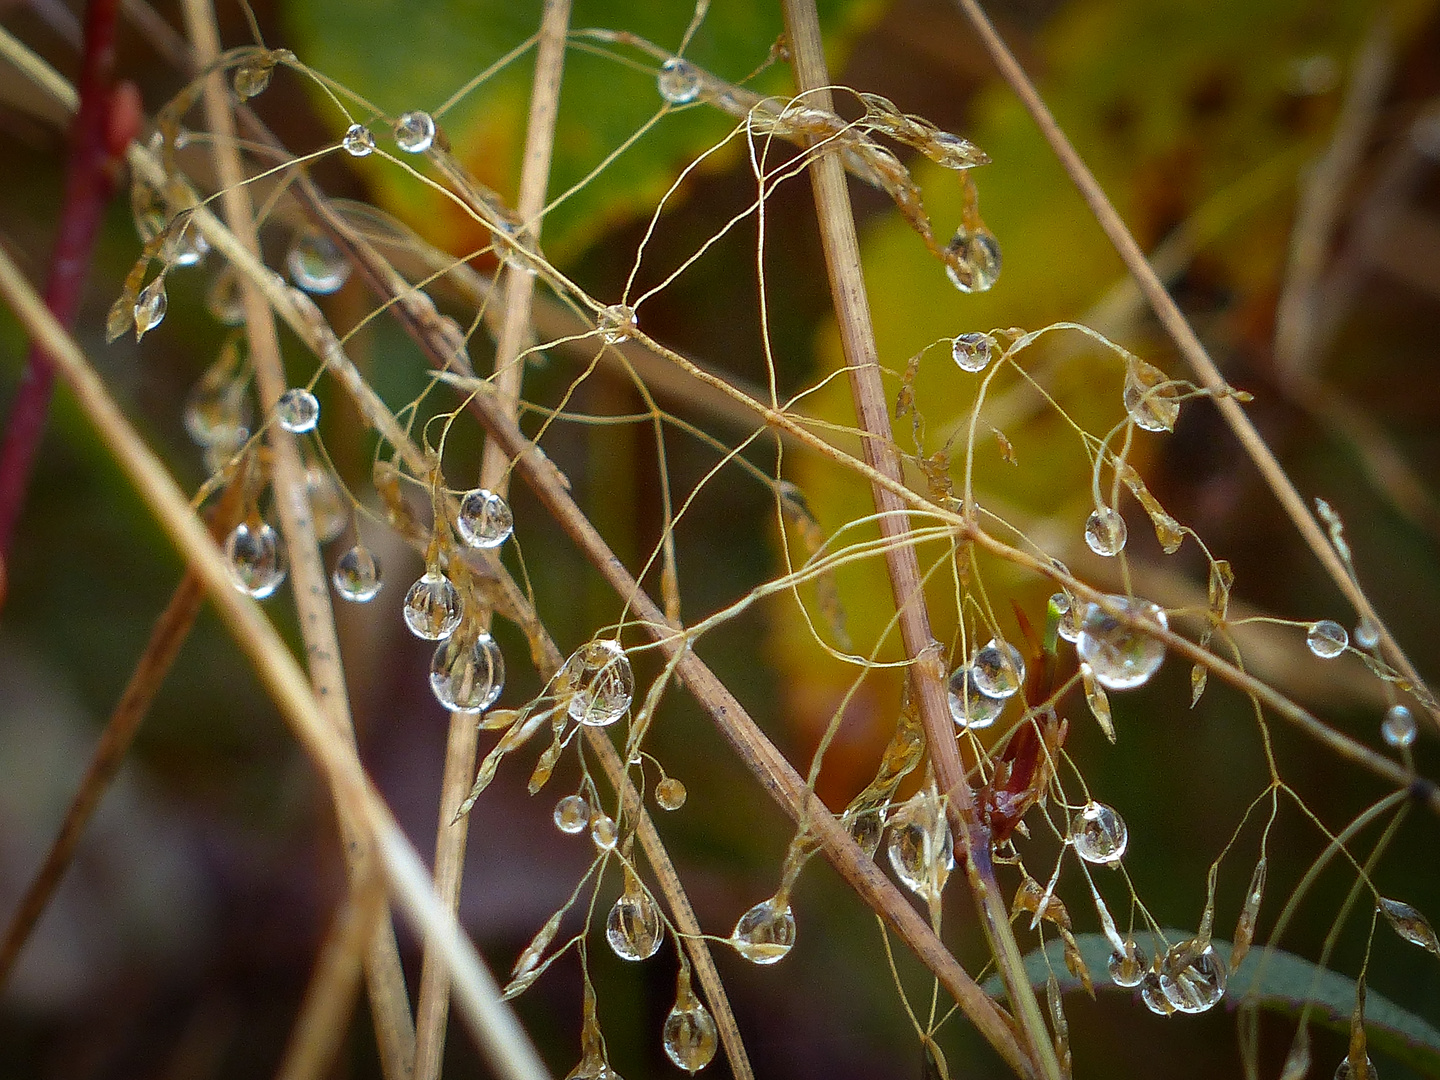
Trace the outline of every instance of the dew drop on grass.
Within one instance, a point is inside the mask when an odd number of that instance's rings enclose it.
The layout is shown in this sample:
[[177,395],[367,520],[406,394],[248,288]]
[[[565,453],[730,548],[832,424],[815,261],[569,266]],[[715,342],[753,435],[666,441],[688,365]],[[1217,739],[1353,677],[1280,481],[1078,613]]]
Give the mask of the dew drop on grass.
[[993,340],[989,335],[981,333],[965,333],[954,338],[952,344],[952,357],[957,366],[966,372],[977,373],[984,370],[990,362],[992,355]]
[[760,965],[773,964],[782,959],[793,947],[796,935],[796,925],[790,905],[779,906],[778,897],[772,897],[756,905],[739,918],[731,936],[730,943],[743,958]]
[[1161,987],[1158,975],[1153,970],[1145,973],[1140,986],[1140,992],[1141,1000],[1152,1013],[1163,1016],[1173,1015],[1176,1010],[1165,995]]
[[349,126],[342,139],[342,147],[350,156],[361,157],[367,156],[374,152],[376,145],[373,135],[369,129],[362,124],[356,123]]
[[1065,592],[1057,592],[1050,597],[1049,607],[1057,615],[1057,633],[1060,638],[1073,644],[1078,641],[1080,634],[1078,619],[1078,607]]
[[951,674],[948,683],[948,701],[952,719],[960,729],[978,730],[988,727],[999,717],[1005,706],[1005,701],[985,694],[979,689],[969,665],[962,665]]
[[349,505],[335,477],[330,470],[316,461],[306,467],[306,490],[310,505],[315,534],[320,543],[328,543],[336,539],[344,532],[349,520]]
[[[1159,638],[1124,624],[1098,604],[1087,604],[1082,620],[1077,647],[1080,658],[1090,665],[1098,682],[1111,690],[1129,689],[1144,684],[1163,663],[1166,645]],[[1153,623],[1162,630],[1168,628],[1168,620],[1163,609],[1149,601],[1109,595],[1107,603],[1142,621]]]
[[975,686],[982,693],[993,698],[1006,699],[1016,694],[1023,686],[1026,674],[1025,662],[1019,650],[1002,639],[991,639],[985,646],[977,651],[971,662],[971,677]]
[[417,110],[404,113],[397,119],[394,129],[394,136],[397,146],[406,153],[419,154],[429,149],[433,144],[436,132],[436,126],[433,117],[427,112]]
[[1411,905],[1382,896],[1378,901],[1377,906],[1395,932],[1405,940],[1422,948],[1435,955],[1440,957],[1440,942],[1435,931],[1424,915]]
[[701,88],[700,75],[693,65],[681,58],[671,58],[664,62],[657,77],[657,89],[663,100],[672,105],[683,105],[695,101],[699,96]]
[[165,317],[168,301],[163,274],[158,276],[139,293],[133,311],[137,340],[141,338],[145,333],[159,325]]
[[954,866],[953,842],[941,801],[932,789],[923,789],[902,806],[891,822],[887,853],[891,865],[900,882],[927,903],[939,897]]
[[1395,748],[1403,748],[1412,745],[1417,735],[1417,725],[1411,710],[1403,704],[1395,704],[1388,709],[1382,722],[1381,728],[1382,736],[1387,744]]
[[282,545],[276,531],[267,523],[262,522],[256,525],[241,522],[228,536],[224,546],[224,552],[232,580],[237,589],[257,599],[264,599],[272,595],[283,581],[286,575]]
[[472,548],[491,549],[499,547],[513,532],[513,517],[509,506],[501,496],[486,489],[478,488],[466,493],[459,502],[456,526],[462,540]]
[[1172,947],[1166,954],[1160,965],[1159,982],[1163,994],[1176,1011],[1192,1014],[1204,1012],[1217,1005],[1225,993],[1228,973],[1226,963],[1209,943],[1200,949],[1198,941],[1191,940]]
[[638,316],[633,307],[623,304],[614,304],[602,308],[597,318],[597,323],[603,340],[608,344],[617,344],[629,336],[638,325]]
[[1348,634],[1344,627],[1331,620],[1320,620],[1310,625],[1307,633],[1306,642],[1309,649],[1315,656],[1325,659],[1337,657],[1346,650],[1349,641]]
[[411,586],[406,595],[403,608],[405,622],[413,634],[425,640],[439,641],[451,635],[461,621],[462,611],[461,599],[453,584],[443,573],[432,569],[427,572]]
[[1145,979],[1149,962],[1145,951],[1132,940],[1126,940],[1124,950],[1114,950],[1108,962],[1108,971],[1113,984],[1123,988],[1132,988],[1140,985]]
[[572,794],[561,799],[556,803],[553,813],[554,824],[560,832],[570,835],[577,835],[585,830],[590,820],[591,810],[586,800],[578,794]]
[[663,809],[669,811],[679,810],[685,803],[688,795],[685,785],[678,779],[671,777],[667,777],[656,784],[654,791],[655,802]]
[[287,389],[278,399],[275,410],[277,422],[286,430],[294,434],[302,434],[312,431],[316,427],[320,410],[318,400],[308,389],[301,387]]
[[706,1067],[714,1058],[718,1044],[718,1032],[713,1018],[691,989],[689,969],[683,966],[678,977],[676,1001],[662,1028],[662,1044],[667,1055],[676,1066],[692,1074]]
[[1123,856],[1128,842],[1128,830],[1123,819],[1114,809],[1105,804],[1091,801],[1075,813],[1070,825],[1070,839],[1078,855],[1087,862],[1100,865],[1117,864]]
[[325,233],[315,230],[307,230],[296,234],[286,255],[286,266],[295,285],[308,293],[326,295],[336,292],[344,285],[351,272],[351,265],[334,241]]
[[592,818],[590,824],[591,839],[597,848],[603,851],[609,851],[614,849],[618,841],[618,828],[614,819],[603,813],[596,813]]
[[963,293],[987,292],[995,283],[1001,270],[1001,253],[995,236],[982,226],[972,231],[962,226],[956,232],[945,248],[946,273],[952,284]]
[[1128,535],[1125,521],[1118,511],[1110,507],[1098,507],[1088,517],[1085,526],[1084,536],[1087,546],[1097,555],[1108,557],[1116,556],[1125,547]]
[[164,260],[171,266],[188,267],[198,265],[209,251],[209,243],[193,222],[193,218],[188,214],[176,219],[168,229],[163,249]]
[[380,563],[365,546],[357,544],[342,554],[337,561],[332,576],[332,582],[338,594],[345,600],[356,603],[366,603],[373,599],[382,587]]
[[619,643],[612,640],[595,640],[585,644],[569,657],[556,678],[556,692],[561,695],[569,695],[567,711],[571,718],[584,725],[596,727],[608,726],[623,717],[633,700],[634,682],[630,663]]
[[1128,414],[1135,424],[1145,430],[1155,432],[1173,431],[1180,409],[1177,390],[1160,368],[1133,357],[1127,365],[1123,396],[1124,404]]
[[499,697],[505,682],[505,666],[502,652],[492,636],[484,630],[478,630],[473,634],[453,634],[438,647],[432,659],[430,671],[430,685],[435,696],[442,706],[453,712],[480,713],[490,707]]
[[1378,645],[1379,639],[1378,628],[1371,621],[1362,619],[1354,628],[1353,637],[1356,644],[1365,649],[1373,649]]
[[232,83],[237,96],[242,102],[251,99],[265,91],[270,83],[275,64],[268,51],[240,62],[235,69],[232,76]]
[[606,938],[613,952],[622,959],[630,961],[642,961],[654,955],[664,939],[664,928],[658,909],[649,896],[627,871],[625,889],[610,910],[606,924]]

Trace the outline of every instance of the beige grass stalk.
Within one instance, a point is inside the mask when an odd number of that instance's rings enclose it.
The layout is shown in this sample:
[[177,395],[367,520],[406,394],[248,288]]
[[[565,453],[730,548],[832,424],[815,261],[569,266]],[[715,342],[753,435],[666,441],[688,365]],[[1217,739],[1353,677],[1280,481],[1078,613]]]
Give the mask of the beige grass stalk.
[[256,602],[233,588],[225,559],[167,470],[131,426],[71,336],[57,322],[7,254],[0,250],[0,294],[30,335],[41,346],[75,396],[79,406],[172,543],[201,579],[225,626],[250,661],[260,681],[327,782],[344,812],[371,832],[391,892],[422,936],[435,936],[442,942],[453,974],[457,1000],[494,1072],[505,1080],[546,1080],[548,1073],[512,1012],[499,998],[498,987],[473,946],[434,895],[428,874],[360,765],[352,743],[345,739],[321,710],[306,676]]
[[[354,730],[325,569],[321,559],[310,506],[304,466],[295,437],[275,423],[267,431],[276,512],[290,561],[290,577],[312,683],[330,723],[353,744]],[[392,921],[386,915],[379,922],[365,959],[377,1043],[386,1080],[406,1080],[413,1069],[414,1026]],[[222,203],[231,231],[250,253],[259,254],[259,243],[249,191],[236,146],[235,125],[229,89],[221,73],[211,73],[204,86],[204,109],[213,138],[213,155],[222,190]],[[267,417],[288,387],[272,310],[258,290],[241,280],[246,330],[262,410]],[[196,62],[202,68],[214,63],[221,51],[211,0],[184,0],[183,9]],[[351,886],[372,876],[373,840],[340,812],[339,823]]]

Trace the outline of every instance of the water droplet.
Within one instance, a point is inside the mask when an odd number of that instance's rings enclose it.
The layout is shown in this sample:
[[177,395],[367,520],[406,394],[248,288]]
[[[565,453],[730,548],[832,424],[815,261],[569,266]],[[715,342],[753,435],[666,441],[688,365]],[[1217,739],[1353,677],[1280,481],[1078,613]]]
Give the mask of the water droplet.
[[977,689],[987,696],[1003,699],[1011,697],[1023,687],[1026,674],[1024,659],[1017,648],[1002,639],[991,639],[986,646],[976,652],[971,662],[971,675]]
[[237,525],[227,538],[224,549],[233,583],[241,591],[257,599],[267,598],[275,592],[286,576],[282,543],[276,531],[267,523],[262,522],[255,525],[244,523]]
[[336,539],[344,532],[349,520],[349,505],[336,478],[329,469],[317,462],[311,462],[306,469],[306,486],[316,538],[321,543],[328,543]]
[[361,124],[357,123],[350,125],[342,139],[342,147],[350,156],[361,157],[367,156],[375,150],[376,144],[373,135],[368,128]]
[[553,814],[553,818],[556,828],[569,835],[577,835],[585,830],[589,822],[591,810],[587,802],[582,796],[577,794],[564,797],[556,803]]
[[1198,941],[1194,940],[1175,945],[1167,952],[1160,965],[1159,980],[1162,992],[1176,1011],[1191,1014],[1204,1012],[1215,1006],[1224,996],[1228,974],[1226,964],[1212,946],[1208,944],[1201,948]]
[[614,304],[602,308],[597,319],[602,338],[606,343],[614,345],[629,337],[634,328],[638,327],[638,315],[632,307],[624,304]]
[[952,345],[952,357],[957,366],[966,372],[977,373],[984,370],[991,360],[994,341],[989,335],[980,333],[967,333],[954,337]]
[[1128,830],[1123,819],[1112,807],[1091,800],[1072,817],[1070,828],[1070,839],[1078,855],[1087,862],[1101,865],[1118,863],[1123,856],[1128,842]]
[[647,893],[636,883],[627,880],[626,888],[610,910],[606,925],[606,936],[611,948],[619,958],[630,961],[642,961],[654,955],[664,939],[664,928],[658,909]]
[[133,311],[137,341],[147,332],[160,324],[166,313],[168,302],[163,273],[157,277],[139,293]]
[[1141,1000],[1152,1013],[1163,1016],[1169,1016],[1174,1014],[1176,1010],[1166,997],[1160,985],[1159,977],[1153,970],[1145,973],[1140,988]]
[[737,921],[730,940],[731,944],[742,957],[756,964],[765,965],[776,963],[789,953],[795,942],[796,926],[792,911],[788,903],[782,908],[777,901],[779,897],[773,897],[754,906]]
[[451,581],[436,569],[428,571],[410,587],[405,598],[403,609],[404,619],[411,632],[422,639],[438,641],[449,636],[461,622],[462,608],[460,596]]
[[[1353,1072],[1348,1055],[1337,1066],[1334,1076],[1335,1080],[1351,1080]],[[1367,1080],[1378,1080],[1378,1074],[1372,1062],[1367,1053],[1365,1060],[1365,1069],[1367,1076]]]
[[592,840],[596,847],[603,851],[609,851],[614,849],[618,841],[618,828],[614,819],[603,813],[597,813],[592,817],[590,830]]
[[1409,904],[1382,897],[1378,901],[1378,907],[1396,933],[1404,939],[1425,949],[1436,956],[1440,956],[1440,942],[1435,931],[1423,914]]
[[887,854],[892,867],[901,883],[926,902],[938,899],[954,866],[953,842],[941,801],[932,789],[923,789],[901,807],[891,822]]
[[939,165],[954,170],[962,170],[986,163],[990,160],[986,154],[968,140],[949,132],[943,131],[935,131],[921,148],[924,153]]
[[295,235],[286,257],[286,266],[296,286],[312,294],[327,295],[339,291],[351,273],[351,265],[334,241],[325,233],[315,230],[306,230]]
[[1001,269],[1001,254],[996,237],[982,226],[972,231],[962,227],[958,229],[945,249],[947,275],[954,286],[964,293],[985,292],[995,284]]
[[948,684],[948,700],[952,718],[960,729],[978,730],[988,727],[999,717],[1005,706],[1005,701],[984,694],[977,686],[971,669],[967,664],[958,668],[951,674]]
[[249,437],[249,403],[245,384],[223,354],[221,360],[204,374],[188,394],[183,413],[184,426],[191,437],[200,447],[219,446],[233,451]]
[[1132,988],[1140,985],[1145,979],[1148,966],[1148,958],[1145,951],[1132,940],[1126,940],[1124,951],[1114,949],[1108,963],[1108,969],[1112,982],[1117,986],[1124,988]]
[[884,806],[862,811],[849,817],[847,824],[851,837],[868,857],[873,859],[878,849],[884,828],[883,814]]
[[692,1074],[706,1067],[714,1058],[719,1043],[716,1025],[712,1017],[690,988],[690,977],[687,969],[682,968],[678,982],[676,1003],[666,1018],[662,1031],[662,1041],[666,1054],[676,1066]]
[[1161,369],[1132,356],[1128,362],[1123,394],[1123,401],[1128,414],[1135,424],[1145,430],[1154,432],[1173,431],[1180,410],[1178,390]]
[[1062,592],[1051,595],[1048,606],[1057,616],[1057,633],[1060,638],[1073,644],[1079,640],[1080,628],[1078,621],[1078,605],[1074,604],[1068,594]]
[[619,643],[612,640],[594,640],[583,645],[572,654],[556,677],[556,690],[559,695],[569,695],[567,713],[579,723],[596,727],[608,726],[622,717],[628,709],[633,698],[634,682],[630,663]]
[[513,532],[513,516],[508,504],[501,496],[483,488],[477,488],[466,493],[461,499],[458,510],[456,526],[462,540],[471,547],[485,549],[498,548]]
[[1331,620],[1321,620],[1311,624],[1307,633],[1306,642],[1309,649],[1315,656],[1326,659],[1337,657],[1346,650],[1349,641],[1348,634],[1344,627]]
[[[1144,684],[1162,664],[1165,654],[1164,642],[1143,630],[1133,629],[1105,611],[1099,604],[1091,603],[1086,605],[1076,649],[1082,659],[1091,666],[1098,682],[1109,689],[1128,689]],[[1109,595],[1107,604],[1124,612],[1133,618],[1154,624],[1162,630],[1168,628],[1168,620],[1163,609],[1149,601]]]
[[1412,745],[1417,735],[1417,725],[1411,710],[1403,704],[1395,704],[1388,709],[1382,722],[1381,728],[1382,736],[1387,744],[1396,748],[1403,748]]
[[692,102],[698,98],[701,88],[701,80],[698,72],[692,64],[680,58],[672,58],[664,62],[657,78],[657,87],[661,97],[668,103],[674,105],[683,105]]
[[669,811],[675,811],[680,809],[686,801],[688,794],[686,787],[680,780],[672,777],[667,777],[656,784],[654,792],[655,802],[663,809]]
[[436,132],[436,126],[433,117],[427,112],[417,110],[404,113],[398,119],[394,128],[395,141],[402,151],[413,154],[423,153],[433,145]]
[[1091,513],[1086,521],[1084,535],[1087,546],[1097,555],[1108,557],[1116,556],[1125,546],[1128,534],[1125,522],[1119,512],[1110,507],[1098,507]]
[[1374,649],[1379,643],[1379,632],[1375,624],[1363,618],[1354,628],[1353,637],[1356,644],[1365,649]]
[[380,564],[368,549],[358,543],[340,556],[332,575],[332,582],[338,594],[348,601],[358,603],[368,602],[376,596],[382,587]]
[[167,264],[171,266],[188,267],[198,265],[209,251],[210,245],[193,221],[193,215],[185,214],[176,218],[167,229],[162,254]]
[[294,434],[302,434],[314,430],[318,421],[319,411],[319,402],[308,389],[301,387],[288,389],[278,399],[275,409],[276,418],[281,427]]
[[284,54],[283,50],[271,51],[265,50],[242,61],[233,71],[232,82],[237,97],[242,101],[252,99],[265,91],[269,84],[278,58]]
[[453,712],[480,713],[490,707],[499,697],[504,685],[505,673],[503,654],[491,635],[483,630],[476,630],[473,637],[468,634],[454,634],[436,649],[430,668],[430,685],[435,696],[442,706]]

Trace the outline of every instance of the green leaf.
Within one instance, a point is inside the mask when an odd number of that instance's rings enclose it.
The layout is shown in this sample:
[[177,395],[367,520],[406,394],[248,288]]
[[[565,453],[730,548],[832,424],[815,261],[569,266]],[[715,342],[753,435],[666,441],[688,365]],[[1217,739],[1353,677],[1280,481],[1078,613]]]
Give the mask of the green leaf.
[[[1312,1004],[1311,1021],[1344,1035],[1348,1033],[1356,996],[1356,981],[1284,950],[1255,947],[1230,977],[1225,1002],[1231,1009],[1243,1000],[1266,1010],[1297,1017],[1308,999]],[[1365,1010],[1367,1036],[1370,1047],[1428,1076],[1440,1077],[1440,1032],[1424,1019],[1399,1006],[1367,987]],[[1027,954],[1023,961],[1031,986],[1042,988],[1053,971],[1064,993],[1080,989],[1080,981],[1069,973],[1063,960],[1063,943],[1057,940]],[[1122,991],[1110,981],[1106,972],[1112,946],[1102,934],[1076,934],[1076,943],[1099,991]],[[1004,992],[999,976],[991,976],[982,988],[993,997]],[[1184,941],[1194,936],[1192,932],[1167,928],[1163,931],[1170,941]],[[1227,955],[1231,943],[1213,939],[1217,951]]]

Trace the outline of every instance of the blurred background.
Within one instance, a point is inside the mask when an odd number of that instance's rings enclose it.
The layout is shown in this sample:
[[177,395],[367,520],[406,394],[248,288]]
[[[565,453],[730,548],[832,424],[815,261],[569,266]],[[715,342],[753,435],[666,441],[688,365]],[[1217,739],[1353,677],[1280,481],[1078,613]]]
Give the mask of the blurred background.
[[[1424,677],[1434,679],[1440,620],[1440,7],[1428,0],[997,0],[990,11],[1232,384],[1255,395],[1247,410],[1307,498],[1324,497],[1344,519],[1359,579]],[[0,996],[0,1077],[236,1079],[273,1074],[344,878],[328,798],[238,652],[208,610],[202,614],[64,883]],[[1119,261],[956,9],[940,0],[834,0],[821,6],[835,78],[974,140],[994,161],[973,174],[1005,267],[990,293],[961,296],[881,193],[852,184],[881,355],[892,394],[909,358],[937,338],[974,330],[1082,320],[1180,378],[1188,374],[1124,279]],[[0,624],[0,911],[7,915],[47,848],[101,729],[183,568],[64,392],[59,393],[16,537]],[[1134,887],[1163,925],[1197,926],[1209,867],[1268,778],[1249,702],[1215,684],[1193,711],[1185,666],[1173,660],[1149,686],[1114,700],[1119,742],[1110,747],[1075,698],[1069,747],[1090,788],[1127,817]],[[760,969],[717,952],[758,1077],[916,1077],[926,1074],[872,916],[818,860],[795,895],[800,942],[781,966]],[[536,3],[272,0],[254,5],[263,36],[392,113],[435,106],[539,25]],[[1237,604],[1294,620],[1355,621],[1210,405],[1194,401],[1172,435],[1140,442],[1131,457],[1165,507],[1235,567]],[[447,720],[425,680],[431,648],[404,632],[397,608],[420,560],[371,525],[388,583],[374,604],[338,609],[362,757],[422,855],[432,851]],[[692,702],[670,692],[649,749],[690,791],[686,807],[658,822],[704,927],[718,934],[775,887],[790,829]],[[172,275],[167,321],[142,342],[103,343],[104,317],[139,250],[123,185],[107,217],[76,333],[128,413],[190,491],[205,475],[181,422],[185,397],[225,336],[205,309],[206,272]],[[589,865],[588,844],[554,831],[550,808],[577,781],[573,761],[532,800],[529,751],[508,763],[474,810],[461,917],[497,970],[505,971]],[[618,299],[658,201],[682,167],[730,131],[730,119],[696,108],[668,116],[544,221],[548,256],[602,303]],[[698,649],[803,773],[854,674],[825,660],[785,598],[754,607],[705,636]],[[1090,502],[1088,461],[1055,416],[1017,393],[997,415],[1019,467],[984,442],[974,468],[981,498],[1097,584],[1114,573],[1077,543]],[[646,333],[751,386],[767,380],[753,222],[744,224],[639,309]],[[770,352],[782,399],[841,366],[809,186],[801,176],[767,199],[764,263]],[[1067,997],[1077,1076],[1239,1076],[1232,1013],[1162,1019],[1116,991]],[[772,492],[732,469],[705,485],[676,531],[683,613],[693,623],[781,570]],[[648,425],[556,424],[543,444],[612,548],[637,569],[663,529],[656,442]],[[5,65],[0,85],[0,241],[35,281],[45,277],[67,150],[62,120]],[[567,60],[552,194],[569,189],[655,112],[653,75],[575,48]],[[516,533],[541,616],[564,651],[619,617],[620,606],[523,490],[515,493]],[[657,1035],[674,998],[674,953],[630,966],[597,945],[589,954],[612,1064],[626,1078],[673,1074]],[[1315,660],[1294,629],[1248,643],[1251,667],[1341,730],[1377,749],[1385,692],[1357,659]],[[735,144],[711,157],[670,197],[636,275],[636,294],[658,283],[755,197],[749,163]],[[529,53],[444,117],[455,151],[480,178],[513,201],[533,62]],[[453,207],[383,162],[328,156],[312,172],[331,195],[374,202],[456,255],[485,243]],[[872,775],[899,706],[899,679],[877,670],[852,695],[819,785],[838,808]],[[1373,778],[1272,721],[1279,773],[1331,831],[1387,793]],[[1101,433],[1119,419],[1122,372],[1114,360],[1060,338],[1025,362],[1072,417]],[[783,28],[776,4],[716,4],[685,55],[736,82],[763,64]],[[579,1059],[580,973],[572,952],[516,1003],[556,1076]],[[1440,859],[1434,815],[1417,807],[1374,874],[1381,891],[1440,918]],[[1440,963],[1380,929],[1370,958],[1369,987],[1440,1026]],[[282,70],[255,106],[296,153],[333,143],[345,124],[311,83]],[[1204,589],[1206,565],[1193,542],[1166,558],[1139,512],[1129,518],[1136,588],[1173,607]],[[397,408],[425,389],[425,363],[399,330],[378,319],[351,342],[374,387]],[[81,13],[65,0],[6,1],[0,23],[74,78]],[[1273,832],[1260,938],[1324,841],[1290,804]],[[798,454],[783,464],[828,533],[868,511],[867,488]],[[688,6],[578,2],[571,25],[630,30],[673,49],[693,14]],[[150,114],[183,86],[155,36],[123,18],[116,74],[137,81]],[[323,380],[321,436],[341,476],[366,502],[373,445]],[[939,349],[914,382],[932,453],[974,400]],[[851,635],[869,645],[892,612],[881,568],[866,562],[839,578]],[[1352,880],[1332,869],[1303,904],[1284,947],[1314,957]],[[716,462],[715,450],[672,430],[662,445],[672,490],[681,500]],[[1221,876],[1216,934],[1228,935],[1258,849],[1252,820]],[[634,386],[601,370],[576,389],[572,410],[614,416],[641,408]],[[991,1051],[957,1018],[940,1035],[953,1075],[1005,1076]],[[984,566],[1003,624],[1013,603],[1038,623],[1049,586]],[[553,350],[527,374],[526,398],[556,403],[582,371],[572,355]],[[940,234],[960,218],[954,177],[909,158]],[[362,1005],[334,1075],[378,1077],[372,1031]],[[511,674],[502,704],[519,704],[540,689],[518,633],[499,627]],[[984,960],[967,901],[952,887],[945,936],[967,965]],[[479,431],[460,423],[446,445],[446,477],[466,488],[479,463]],[[19,382],[25,338],[0,314],[0,408]],[[452,1022],[445,1076],[486,1075],[463,1025]],[[1364,953],[1369,921],[1355,916],[1341,935],[1332,966],[1353,976]],[[692,403],[667,397],[665,407],[731,444],[746,432]],[[323,303],[337,326],[355,324],[373,303],[357,281]],[[1278,1075],[1294,1025],[1267,1016],[1260,1043],[1266,1075]],[[841,379],[801,404],[812,415],[853,424]],[[1328,1076],[1345,1052],[1340,1035],[1316,1033],[1313,1076]],[[1414,756],[1421,775],[1440,775],[1434,730],[1423,725]],[[277,268],[295,227],[281,210],[264,240]],[[241,10],[219,5],[226,46],[252,41]],[[899,957],[899,977],[922,1009],[930,994],[917,965]],[[293,607],[281,594],[266,607],[294,642]],[[314,362],[287,338],[293,380],[308,379]],[[1097,927],[1081,896],[1063,891],[1081,931]],[[418,980],[419,945],[401,929],[407,975]],[[783,63],[759,76],[769,92],[789,86]],[[1306,278],[1291,253],[1308,241],[1318,255]],[[750,457],[773,473],[774,453],[762,444]],[[1383,1077],[1413,1074],[1377,1054]]]

